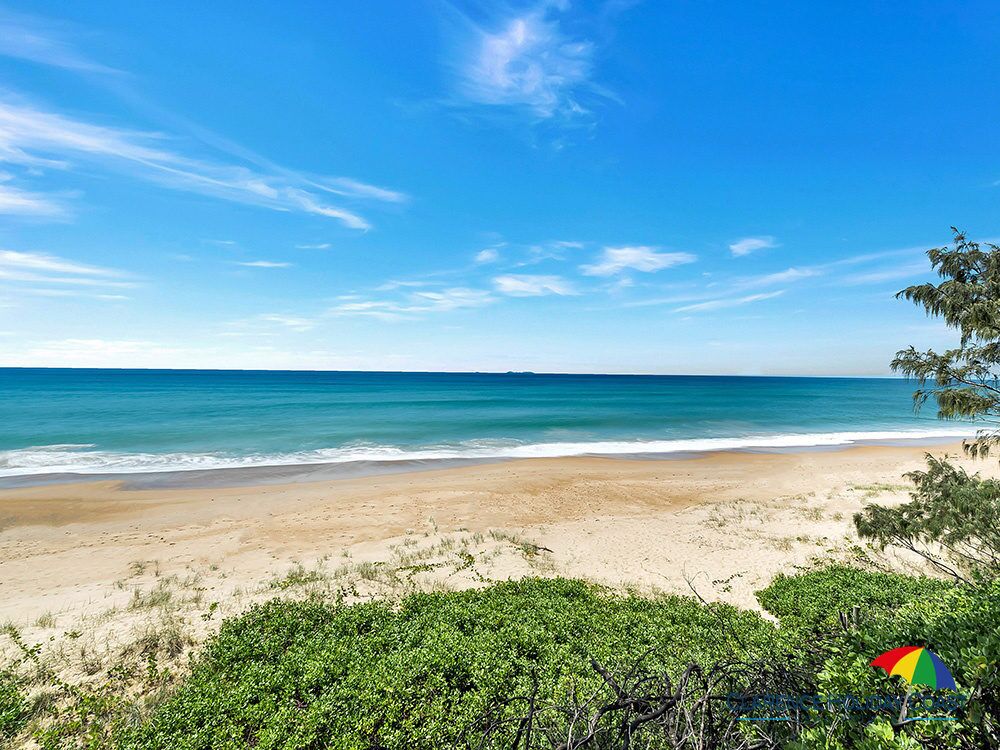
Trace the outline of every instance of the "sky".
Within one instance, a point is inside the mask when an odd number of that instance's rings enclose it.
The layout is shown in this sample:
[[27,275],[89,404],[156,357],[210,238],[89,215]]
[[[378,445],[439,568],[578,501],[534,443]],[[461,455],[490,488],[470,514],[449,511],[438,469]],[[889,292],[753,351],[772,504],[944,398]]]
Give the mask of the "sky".
[[948,346],[955,339],[945,327],[892,295],[905,286],[933,278],[924,251],[948,243],[953,224],[984,240],[1000,236],[1000,67],[995,60],[1000,4],[989,2],[535,2],[280,2],[64,3],[37,0],[0,4],[0,366],[497,371],[802,375],[884,375],[896,349]]

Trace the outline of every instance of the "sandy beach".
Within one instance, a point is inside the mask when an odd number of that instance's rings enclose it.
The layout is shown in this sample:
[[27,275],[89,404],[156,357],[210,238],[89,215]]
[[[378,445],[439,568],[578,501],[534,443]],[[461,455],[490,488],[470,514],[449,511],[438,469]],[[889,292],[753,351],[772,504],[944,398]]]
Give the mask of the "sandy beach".
[[[133,483],[98,481],[7,489],[0,498],[0,663],[21,663],[28,657],[45,680],[35,687],[41,696],[53,680],[100,690],[113,674],[128,674],[134,691],[150,680],[162,696],[184,679],[205,642],[225,619],[275,597],[352,603],[378,597],[395,601],[412,592],[457,590],[525,576],[569,576],[640,594],[679,593],[761,611],[754,595],[780,573],[793,573],[830,560],[868,564],[879,555],[863,547],[853,533],[852,516],[868,502],[895,503],[908,497],[903,473],[923,467],[924,453],[960,455],[960,444],[935,446],[872,446],[794,453],[716,453],[676,460],[573,458],[524,460],[331,481],[229,487],[139,488]],[[994,461],[974,463],[962,457],[959,462],[985,473],[1000,474]],[[892,559],[896,570],[919,570],[911,560]]]
[[[197,604],[234,612],[250,591],[268,595],[268,584],[291,570],[312,571],[305,578],[361,581],[372,593],[381,586],[451,588],[528,574],[575,576],[619,587],[689,592],[693,585],[704,598],[755,607],[754,593],[776,575],[821,556],[845,556],[854,542],[850,517],[868,501],[894,502],[907,497],[903,473],[920,467],[926,447],[859,447],[846,450],[783,454],[722,453],[684,460],[640,461],[582,458],[531,460],[327,482],[236,488],[131,490],[110,482],[39,486],[0,492],[0,611],[3,619],[33,631],[53,622],[62,630],[111,610],[130,611],[130,600],[165,581],[196,581]],[[960,453],[959,444],[932,449],[935,454]],[[447,558],[458,549],[464,552],[465,567]],[[351,566],[370,573],[351,576]],[[980,463],[977,470],[990,471],[993,464]]]

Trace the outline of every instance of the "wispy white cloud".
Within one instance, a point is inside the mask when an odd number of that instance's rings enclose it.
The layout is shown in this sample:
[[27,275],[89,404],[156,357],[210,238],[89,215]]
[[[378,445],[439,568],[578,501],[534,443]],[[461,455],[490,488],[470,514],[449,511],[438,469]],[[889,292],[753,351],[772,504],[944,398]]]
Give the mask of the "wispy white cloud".
[[423,291],[414,293],[414,297],[417,301],[417,307],[424,307],[428,311],[446,311],[464,308],[477,307],[492,303],[495,299],[489,292],[477,289],[461,288],[451,288],[439,292]]
[[475,263],[482,264],[493,263],[500,259],[499,251],[495,248],[487,248],[478,252],[474,257]]
[[328,310],[328,314],[332,316],[359,317],[367,317],[387,321],[395,321],[404,319],[413,315],[412,306],[404,305],[396,301],[382,300],[361,300],[344,302]]
[[466,50],[459,65],[460,93],[466,101],[476,104],[524,109],[536,118],[545,120],[556,117],[575,118],[589,113],[584,101],[609,96],[605,90],[592,82],[594,45],[586,39],[573,38],[564,31],[559,12],[564,9],[561,3],[543,3],[534,9],[515,15],[509,15],[488,26],[481,26],[465,18],[466,31],[472,38],[465,43]]
[[717,298],[720,293],[717,289],[698,292],[681,293],[665,296],[629,301],[622,304],[623,307],[643,307],[673,305],[686,302],[699,301]]
[[325,242],[324,243],[304,244],[298,244],[295,246],[297,249],[316,250],[324,250],[328,249],[332,246],[331,243]]
[[5,183],[13,177],[7,174],[0,174],[0,214],[40,217],[61,217],[67,214],[66,208],[52,196],[21,190]]
[[869,272],[850,275],[840,279],[840,283],[847,285],[857,285],[877,283],[913,278],[922,274],[927,275],[931,273],[931,266],[927,258],[911,263],[891,266],[874,270]]
[[605,247],[599,261],[594,264],[580,266],[582,274],[594,276],[610,276],[626,270],[633,270],[643,272],[654,272],[678,265],[695,262],[697,258],[694,254],[683,252],[661,252],[651,246],[625,246],[621,247]]
[[418,288],[430,286],[431,282],[420,280],[400,280],[392,279],[376,287],[376,291],[391,291],[403,288]]
[[39,253],[22,252],[7,250],[0,250],[0,268],[28,269],[32,271],[36,271],[97,277],[120,277],[126,274],[118,270],[85,264],[67,260],[56,256]]
[[39,273],[21,271],[0,266],[0,280],[63,285],[98,287],[130,287],[135,286],[134,282],[115,281],[74,276],[56,276]]
[[[325,193],[352,199],[399,203],[408,200],[407,194],[349,177],[319,176],[284,168],[175,115],[160,111],[161,116],[195,135],[200,142],[238,159],[239,163],[194,158],[164,147],[163,134],[133,131],[85,123],[18,103],[0,100],[0,162],[51,168],[69,168],[68,160],[84,155],[116,162],[119,167],[127,163],[141,176],[171,187],[270,207],[278,210],[301,211],[335,219],[353,229],[368,229],[370,223],[353,211],[326,203],[318,194]],[[81,73],[113,74],[117,78],[127,74],[90,59],[78,50],[76,42],[88,33],[58,20],[0,10],[0,55]],[[24,195],[8,197],[7,203],[20,208],[22,213],[56,213],[38,199],[26,200]]]
[[241,336],[274,335],[274,329],[288,330],[298,332],[304,332],[312,329],[318,324],[315,319],[299,316],[276,313],[264,313],[246,319],[234,321],[226,325],[228,329],[219,335],[228,336]]
[[168,147],[168,139],[161,134],[136,131],[89,123],[8,99],[0,101],[0,162],[17,165],[69,168],[71,160],[84,159],[117,170],[125,170],[134,176],[170,188],[283,211],[296,211],[335,219],[351,229],[370,229],[369,222],[353,211],[324,202],[316,191],[322,191],[379,200],[399,200],[402,194],[349,180],[346,188],[331,188],[340,178],[317,178],[283,169],[267,172],[240,165],[190,157]]
[[349,178],[341,177],[316,180],[313,185],[328,192],[349,197],[367,198],[387,202],[399,203],[407,201],[410,197],[404,193],[373,185]]
[[792,267],[783,271],[740,279],[736,282],[736,286],[742,288],[752,288],[793,282],[822,275],[825,271],[816,267]]
[[559,276],[551,275],[510,275],[497,276],[493,280],[496,291],[509,296],[540,296],[553,295],[566,296],[579,294],[573,285],[568,281]]
[[566,259],[571,251],[584,248],[584,243],[573,241],[549,241],[526,246],[524,259],[517,263],[518,266],[528,266],[535,265],[549,261],[562,261]]
[[[267,196],[286,199],[291,206],[308,213],[336,219],[349,228],[364,230],[368,229],[372,226],[364,219],[355,213],[347,210],[322,203],[316,197],[304,190],[288,187],[278,190],[265,186],[261,186],[267,188]],[[255,193],[260,183],[255,183],[251,189]]]
[[293,264],[288,262],[284,262],[264,260],[255,260],[253,261],[239,261],[233,262],[237,265],[245,267],[274,269],[291,267]]
[[423,314],[447,312],[455,310],[481,307],[495,302],[496,298],[487,291],[461,287],[457,287],[436,291],[426,291],[412,292],[400,299],[367,299],[352,295],[342,303],[331,308],[326,313],[331,316],[367,317],[387,321],[395,321],[417,317]]
[[[717,309],[717,300],[739,300],[749,290],[778,285],[789,286],[820,278],[826,286],[860,285],[913,277],[930,270],[924,251],[918,247],[857,254],[813,265],[790,267],[782,271],[750,276],[723,276],[713,275],[707,278],[707,283],[687,282],[674,294],[625,302],[626,307],[673,305],[685,303],[707,303],[709,309]],[[880,266],[872,270],[845,274],[848,270],[872,264],[896,261],[890,266]]]
[[635,286],[635,282],[633,278],[629,276],[621,276],[603,285],[605,291],[611,294],[619,294]]
[[775,238],[771,236],[756,236],[754,237],[745,237],[730,244],[729,249],[734,257],[740,257],[748,255],[758,250],[777,247]]
[[781,290],[773,292],[757,294],[739,297],[735,297],[716,299],[675,308],[674,312],[700,312],[711,311],[728,308],[736,307],[777,297],[783,294],[785,290]]
[[[105,293],[93,290],[93,285],[83,288],[76,286],[69,288],[55,288],[18,285],[14,291],[2,290],[16,297],[81,298],[109,302],[132,300],[131,296],[120,294]],[[49,280],[43,280],[38,283],[55,283]],[[0,281],[7,281],[4,277],[0,272]]]
[[12,296],[73,297],[83,297],[107,301],[127,299],[120,291],[138,285],[125,271],[81,263],[49,254],[6,250],[0,249],[0,280],[7,288],[7,293]]
[[79,51],[66,24],[58,23],[40,17],[0,10],[0,55],[39,64],[83,73],[120,74],[117,70],[96,62]]
[[[791,267],[783,271],[755,276],[738,278],[733,283],[733,287],[742,289],[796,282],[809,278],[820,277],[828,278],[832,284],[847,285],[873,283],[901,278],[907,278],[931,270],[924,249],[916,248],[903,248],[905,249],[858,254],[814,265]],[[855,274],[842,275],[845,269],[856,266],[862,266],[879,261],[885,261],[892,258],[898,259],[893,265]]]

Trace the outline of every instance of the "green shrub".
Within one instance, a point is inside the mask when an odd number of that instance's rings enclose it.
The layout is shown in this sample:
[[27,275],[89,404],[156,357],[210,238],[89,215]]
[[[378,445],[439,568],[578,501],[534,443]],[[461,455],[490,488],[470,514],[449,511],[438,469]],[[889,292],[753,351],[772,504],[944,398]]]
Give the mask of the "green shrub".
[[[960,585],[923,578],[870,572],[835,566],[805,574],[779,578],[757,596],[766,608],[780,618],[785,642],[799,642],[798,657],[815,674],[817,692],[829,694],[900,694],[908,687],[899,679],[869,665],[871,660],[884,652],[904,645],[925,646],[937,654],[951,671],[962,693],[973,697],[968,711],[959,713],[959,722],[914,722],[902,729],[883,725],[879,732],[895,731],[894,737],[873,737],[863,721],[837,722],[820,715],[821,724],[807,732],[794,747],[809,747],[809,736],[826,736],[827,747],[944,748],[1000,747],[1000,627],[1000,582],[979,586]],[[838,613],[858,606],[861,616],[845,628],[839,623]],[[808,647],[803,646],[802,636],[809,631]]]
[[[691,661],[736,675],[727,690],[838,695],[905,694],[907,685],[868,664],[881,652],[903,645],[926,645],[951,668],[962,692],[974,694],[972,707],[949,722],[917,722],[895,727],[888,716],[813,711],[796,738],[786,723],[742,725],[718,747],[728,747],[742,735],[770,749],[960,750],[999,746],[1000,583],[975,587],[833,566],[794,576],[781,576],[758,595],[763,605],[781,620],[778,630],[756,614],[721,605],[704,605],[690,598],[619,596],[582,582],[559,579],[510,582],[475,591],[412,595],[396,607],[384,602],[350,605],[274,600],[224,622],[218,634],[206,644],[190,675],[136,727],[143,713],[111,676],[90,688],[70,691],[74,700],[31,731],[41,748],[214,749],[240,748],[281,749],[512,748],[516,721],[493,735],[484,731],[487,722],[524,716],[526,697],[534,694],[542,707],[583,707],[586,718],[613,696],[593,667],[591,657],[619,677],[641,662],[643,675],[678,677]],[[24,703],[12,678],[0,679],[0,728],[10,734],[24,721]],[[663,729],[651,728],[634,747],[674,747]],[[546,731],[558,733],[566,715],[548,711]],[[838,614],[854,607],[862,614],[840,623]],[[714,710],[715,731],[728,720],[728,714]],[[612,740],[591,744],[595,748],[619,748]]]
[[26,702],[20,690],[18,682],[13,674],[0,670],[0,740],[14,735],[23,723],[26,715]]
[[864,620],[891,615],[907,602],[937,597],[954,587],[950,583],[929,578],[868,571],[841,565],[833,565],[809,572],[792,576],[780,575],[765,589],[757,593],[758,600],[764,609],[778,618],[783,630],[819,632],[829,631],[839,623],[841,613],[852,614],[852,609],[857,607],[859,616]]
[[397,609],[378,603],[344,606],[273,601],[224,624],[185,684],[124,746],[130,748],[322,748],[449,748],[463,743],[463,732],[473,732],[484,715],[512,697],[528,695],[537,683],[539,695],[554,701],[594,689],[601,682],[590,665],[589,656],[609,667],[627,666],[644,657],[646,668],[677,674],[691,660],[706,664],[768,647],[775,630],[759,616],[724,605],[705,606],[687,597],[642,598],[614,596],[579,581],[557,579],[509,582],[478,591],[412,595]]
[[973,694],[974,700],[963,722],[970,734],[974,732],[983,740],[982,747],[1000,747],[1000,579],[987,584],[972,586],[954,586],[939,597],[915,598],[901,607],[893,617],[864,635],[874,650],[880,652],[899,645],[922,645],[935,652],[949,668],[961,692]]
[[853,518],[860,536],[873,542],[881,548],[897,546],[922,556],[937,568],[957,579],[969,581],[993,578],[1000,575],[1000,481],[981,478],[978,474],[970,475],[965,469],[927,455],[928,471],[915,471],[905,475],[914,485],[911,502],[891,507],[870,504]]

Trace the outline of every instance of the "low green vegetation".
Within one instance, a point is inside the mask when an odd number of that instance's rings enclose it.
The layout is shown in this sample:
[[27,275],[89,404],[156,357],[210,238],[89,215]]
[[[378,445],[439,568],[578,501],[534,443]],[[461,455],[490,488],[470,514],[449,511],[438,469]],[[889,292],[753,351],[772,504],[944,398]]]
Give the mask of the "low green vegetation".
[[[586,747],[624,748],[618,732],[627,709],[600,713],[620,700],[615,691],[651,690],[644,702],[685,687],[671,717],[698,726],[702,741],[713,736],[724,744],[684,742],[664,723],[651,722],[635,731],[633,747],[939,749],[992,747],[999,740],[1000,582],[975,586],[832,565],[794,576],[781,576],[758,595],[763,607],[778,619],[777,625],[752,612],[677,596],[623,596],[576,580],[528,579],[470,591],[411,595],[396,606],[377,601],[351,605],[316,601],[273,600],[225,622],[195,662],[189,675],[141,718],[134,703],[90,695],[73,710],[64,710],[62,729],[48,729],[60,747],[155,749],[474,748],[538,748],[559,746],[554,737],[596,735]],[[972,702],[949,722],[897,722],[884,713],[803,712],[793,723],[741,724],[721,701],[732,690],[769,690],[813,694],[905,694],[907,685],[868,665],[877,654],[902,645],[925,645],[941,657]],[[81,738],[78,729],[100,716],[101,729]],[[534,728],[524,732],[528,715]]]
[[[647,671],[679,675],[690,661],[708,665],[733,656],[771,650],[775,629],[756,614],[721,605],[704,606],[692,598],[616,596],[578,581],[529,579],[472,591],[411,595],[396,609],[378,602],[350,606],[274,601],[225,624],[180,690],[125,745],[135,748],[395,748],[446,748],[476,744],[489,714],[494,720],[515,718],[524,707],[508,700],[533,694],[545,702],[560,703],[597,692],[603,683],[591,661],[614,673],[626,670],[639,660]],[[505,742],[496,746],[509,746],[512,734],[502,731]]]
[[0,671],[0,742],[13,736],[20,728],[26,718],[27,710],[26,702],[15,675],[6,671]]
[[[927,578],[868,571],[837,565],[792,577],[780,576],[757,597],[765,608],[779,618],[781,637],[798,643],[797,659],[814,677],[815,689],[822,694],[879,694],[906,687],[905,683],[889,681],[882,672],[869,666],[872,657],[904,645],[924,646],[937,654],[950,669],[962,693],[971,697],[968,710],[957,714],[958,720],[944,726],[926,721],[890,727],[892,742],[876,747],[907,748],[983,748],[1000,746],[1000,632],[1000,579],[973,586]],[[865,722],[858,717],[834,727],[827,721],[803,733],[802,739],[831,733],[839,743],[804,746],[847,748],[864,737]]]
[[910,601],[939,597],[950,588],[949,584],[936,579],[875,572],[843,565],[833,565],[795,576],[779,575],[767,588],[757,594],[758,600],[764,608],[778,618],[783,629],[822,633],[834,628],[844,618],[849,618],[853,622],[860,617],[889,616]]
[[[706,604],[691,597],[623,595],[575,580],[524,579],[461,592],[411,594],[398,603],[274,599],[224,622],[180,681],[163,672],[150,656],[144,693],[129,691],[120,667],[112,666],[85,686],[69,686],[52,676],[50,690],[29,698],[12,672],[0,672],[0,737],[32,738],[38,747],[122,750],[308,749],[503,748],[509,750],[560,747],[561,738],[594,736],[582,748],[808,748],[898,750],[996,747],[1000,736],[1000,581],[967,584],[831,565],[792,576],[780,576],[757,597],[777,622],[724,604]],[[801,711],[790,722],[742,723],[725,702],[730,693],[906,695],[907,685],[868,664],[878,654],[902,645],[927,646],[942,658],[971,702],[948,722],[899,722],[884,712]],[[637,726],[625,745],[621,728],[665,705],[664,715]],[[23,643],[23,666],[31,668],[35,647]]]

